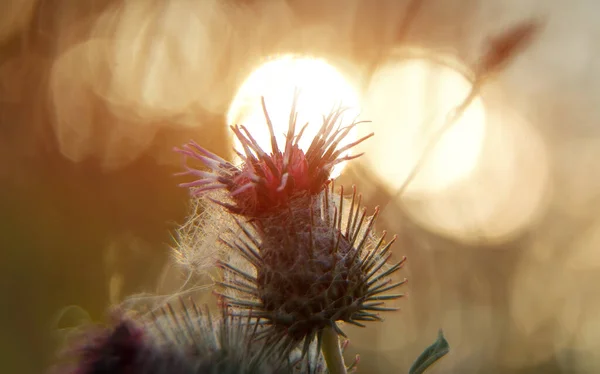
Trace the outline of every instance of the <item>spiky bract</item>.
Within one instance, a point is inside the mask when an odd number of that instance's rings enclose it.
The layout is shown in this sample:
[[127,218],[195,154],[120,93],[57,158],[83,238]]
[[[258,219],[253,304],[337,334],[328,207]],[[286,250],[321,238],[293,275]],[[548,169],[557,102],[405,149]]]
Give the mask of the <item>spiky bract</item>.
[[237,223],[244,235],[233,241],[224,241],[230,248],[240,253],[251,264],[255,271],[251,273],[227,263],[221,264],[225,272],[225,281],[220,284],[228,291],[222,293],[229,305],[239,310],[238,315],[246,315],[266,321],[268,327],[259,333],[259,337],[265,337],[269,344],[283,342],[291,348],[304,339],[306,348],[316,336],[319,340],[322,329],[327,326],[334,328],[340,335],[344,335],[335,322],[342,321],[363,327],[363,322],[381,320],[377,312],[396,309],[383,306],[384,301],[400,298],[403,294],[386,294],[405,282],[390,284],[389,276],[398,271],[404,263],[404,259],[389,268],[385,266],[391,256],[390,248],[396,237],[385,243],[385,235],[376,239],[373,228],[379,209],[370,217],[366,217],[366,210],[360,207],[360,197],[354,189],[348,207],[344,208],[343,189],[339,196],[335,196],[327,189],[315,198],[309,196],[295,199],[295,203],[279,215],[253,220],[251,224]]
[[318,194],[326,187],[333,167],[341,162],[355,158],[361,155],[343,155],[350,149],[373,135],[372,133],[345,146],[339,147],[340,143],[359,122],[355,121],[344,127],[341,120],[345,110],[339,107],[323,118],[323,124],[306,152],[300,149],[298,144],[308,124],[304,125],[297,134],[297,114],[295,110],[296,97],[292,107],[284,146],[281,150],[276,141],[274,129],[263,98],[262,103],[264,113],[271,138],[271,151],[263,150],[247,129],[242,125],[230,126],[242,146],[243,152],[237,152],[242,161],[242,165],[238,167],[200,146],[192,141],[176,151],[186,156],[200,161],[211,171],[202,171],[186,165],[186,171],[180,174],[198,177],[196,181],[180,185],[190,187],[195,195],[202,195],[214,190],[225,190],[229,201],[211,199],[216,203],[225,207],[231,212],[249,217],[256,217],[271,213],[289,205],[291,199],[300,194]]

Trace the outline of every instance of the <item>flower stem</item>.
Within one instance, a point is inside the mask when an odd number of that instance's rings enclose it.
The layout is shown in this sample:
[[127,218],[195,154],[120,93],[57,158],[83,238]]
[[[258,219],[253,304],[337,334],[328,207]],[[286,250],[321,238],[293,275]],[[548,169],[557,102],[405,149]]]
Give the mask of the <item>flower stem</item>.
[[331,374],[347,374],[346,368],[339,341],[338,335],[331,326],[323,329],[322,342],[322,352],[325,359],[328,371]]

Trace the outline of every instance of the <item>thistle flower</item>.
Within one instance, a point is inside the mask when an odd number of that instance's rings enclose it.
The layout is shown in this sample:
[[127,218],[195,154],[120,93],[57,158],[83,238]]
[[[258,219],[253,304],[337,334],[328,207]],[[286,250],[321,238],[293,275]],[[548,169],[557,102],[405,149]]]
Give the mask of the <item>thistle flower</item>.
[[294,197],[303,194],[318,194],[326,187],[333,167],[339,163],[358,157],[362,154],[344,156],[345,152],[373,135],[372,133],[358,140],[338,149],[340,143],[359,122],[353,121],[349,126],[342,126],[340,122],[344,111],[343,107],[336,109],[323,119],[323,124],[306,152],[301,150],[298,144],[308,124],[304,125],[297,134],[297,115],[294,104],[291,111],[288,130],[283,149],[278,148],[273,126],[262,97],[262,106],[271,138],[271,154],[262,149],[247,129],[242,125],[230,126],[242,146],[243,153],[236,152],[242,160],[242,165],[238,167],[191,141],[181,149],[176,149],[177,152],[200,161],[212,171],[208,172],[199,170],[186,165],[186,171],[179,175],[190,175],[198,177],[196,181],[180,184],[184,187],[191,187],[194,195],[204,195],[211,190],[226,190],[230,202],[212,199],[212,201],[227,208],[230,212],[250,217],[259,217],[287,206]]
[[[271,154],[262,149],[243,125],[231,127],[244,149],[241,166],[236,166],[194,143],[190,143],[178,152],[203,162],[212,171],[206,172],[187,167],[185,174],[199,176],[198,180],[182,185],[191,188],[194,195],[205,196],[212,202],[225,208],[237,226],[226,236],[228,228],[222,230],[221,242],[229,252],[239,254],[246,263],[219,261],[224,280],[218,283],[224,288],[220,295],[236,316],[258,319],[267,326],[256,335],[270,345],[281,345],[281,355],[286,356],[303,341],[302,354],[306,354],[315,338],[320,347],[325,329],[330,328],[340,335],[345,335],[337,325],[338,320],[364,327],[363,322],[382,320],[377,313],[396,309],[383,306],[384,301],[398,299],[403,294],[386,294],[406,281],[393,283],[387,278],[403,267],[404,259],[390,267],[387,263],[391,256],[390,248],[396,237],[386,243],[384,234],[378,238],[373,230],[379,209],[369,218],[361,207],[361,197],[354,188],[350,200],[346,200],[342,189],[338,197],[334,192],[334,184],[330,179],[331,170],[337,163],[361,156],[343,156],[344,152],[372,135],[365,137],[337,150],[340,142],[359,121],[343,128],[339,121],[343,111],[339,109],[324,117],[322,127],[305,153],[297,145],[305,127],[296,133],[297,114],[292,106],[284,150],[278,148],[271,121],[263,98],[262,103],[267,125],[271,135]],[[225,191],[226,202],[215,198],[210,193],[215,190]],[[247,218],[241,222],[235,215]]]

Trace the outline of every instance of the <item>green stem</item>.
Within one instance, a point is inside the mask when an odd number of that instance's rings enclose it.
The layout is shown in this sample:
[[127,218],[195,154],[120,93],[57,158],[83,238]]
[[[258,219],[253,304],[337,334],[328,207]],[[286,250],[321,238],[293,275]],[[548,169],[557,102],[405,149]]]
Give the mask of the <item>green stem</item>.
[[346,368],[340,345],[339,339],[338,335],[333,328],[327,327],[323,329],[322,342],[322,352],[325,359],[328,371],[331,374],[347,374]]

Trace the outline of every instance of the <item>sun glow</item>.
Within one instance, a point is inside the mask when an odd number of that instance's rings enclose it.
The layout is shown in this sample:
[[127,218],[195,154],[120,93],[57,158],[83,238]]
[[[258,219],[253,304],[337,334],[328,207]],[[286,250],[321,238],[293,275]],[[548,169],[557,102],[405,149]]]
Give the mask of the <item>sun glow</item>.
[[[361,161],[382,183],[402,206],[407,215],[421,226],[449,237],[470,243],[490,243],[508,240],[534,224],[544,208],[548,194],[549,167],[545,143],[530,124],[502,104],[501,98],[488,93],[485,107],[482,97],[476,96],[454,123],[446,121],[471,93],[472,83],[456,64],[430,58],[406,58],[391,60],[380,66],[371,79],[363,105],[365,118],[372,120],[376,141],[365,143],[361,149],[365,154]],[[397,192],[408,184],[402,195]]]
[[[343,125],[349,125],[359,114],[359,98],[356,91],[340,72],[322,59],[286,55],[264,63],[249,76],[239,89],[229,109],[227,120],[228,125],[238,124],[245,126],[263,149],[270,150],[270,137],[261,104],[261,96],[265,98],[266,107],[273,124],[279,145],[283,144],[288,125],[295,90],[298,89],[299,95],[296,107],[298,114],[297,123],[299,127],[309,123],[299,143],[301,149],[306,150],[322,124],[323,116],[339,105],[348,108],[341,121]],[[341,143],[340,148],[356,140],[356,131],[352,131]],[[341,163],[334,168],[332,177],[338,176],[346,163]],[[235,149],[240,150],[240,143],[234,138]]]
[[425,155],[424,151],[445,122],[446,116],[468,96],[471,84],[461,73],[451,68],[427,59],[391,61],[381,66],[375,73],[369,86],[364,104],[364,117],[372,120],[378,141],[366,144],[365,160],[377,176],[392,190],[397,190],[406,180],[422,157],[426,157],[417,175],[411,182],[406,192],[411,195],[427,196],[441,191],[469,176],[477,164],[481,151],[485,133],[485,112],[482,99],[476,98],[457,121],[446,131],[435,145],[429,155]]

